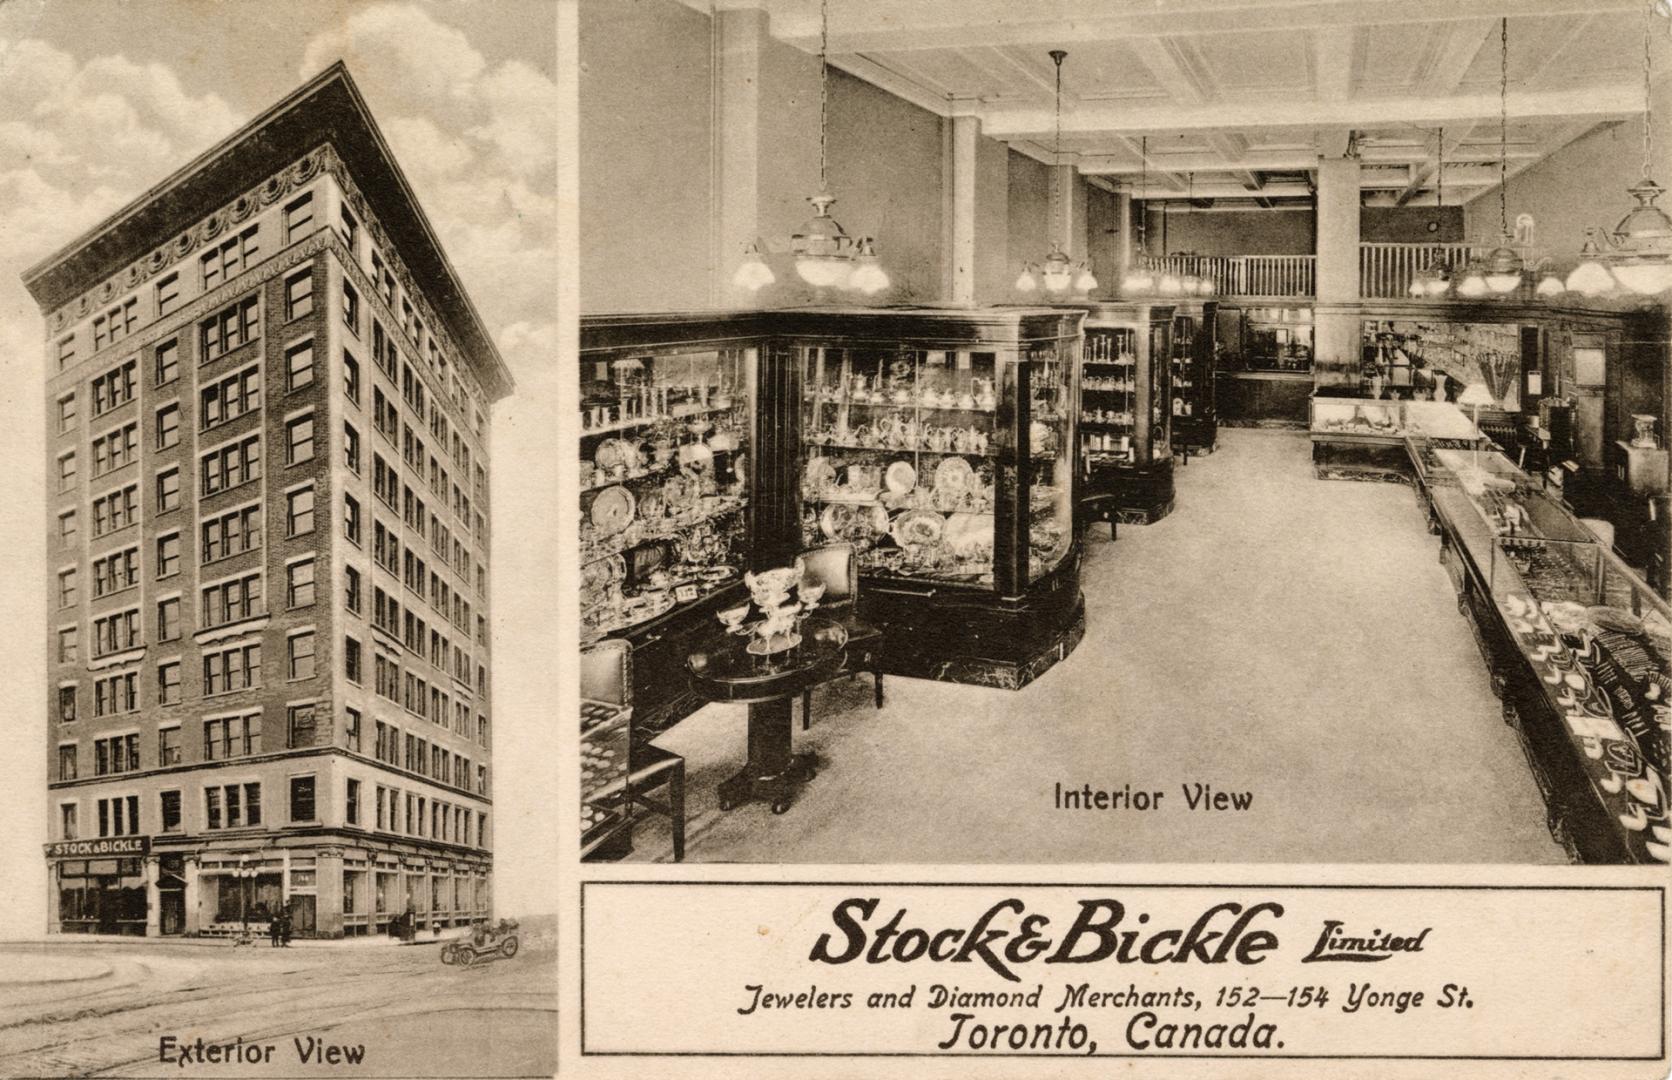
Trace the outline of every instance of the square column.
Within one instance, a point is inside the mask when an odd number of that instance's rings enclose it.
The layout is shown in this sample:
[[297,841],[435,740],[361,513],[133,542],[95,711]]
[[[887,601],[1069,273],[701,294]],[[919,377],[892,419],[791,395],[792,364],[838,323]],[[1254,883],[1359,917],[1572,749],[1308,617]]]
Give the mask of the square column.
[[317,854],[316,868],[315,935],[324,938],[342,938],[344,930],[343,917],[343,850],[339,848],[320,848]]
[[977,146],[980,133],[980,119],[974,116],[953,116],[951,122],[950,168],[951,186],[949,262],[951,279],[949,297],[954,303],[974,304],[976,289],[976,190]]
[[1047,237],[1073,259],[1085,258],[1087,252],[1086,193],[1077,173],[1077,155],[1064,154],[1050,168],[1050,180],[1056,191],[1056,206],[1047,225]]
[[1319,160],[1316,223],[1316,306],[1314,324],[1315,383],[1320,386],[1357,381],[1360,358],[1360,320],[1356,308],[1359,299],[1360,189],[1360,162],[1355,158],[1326,158]]

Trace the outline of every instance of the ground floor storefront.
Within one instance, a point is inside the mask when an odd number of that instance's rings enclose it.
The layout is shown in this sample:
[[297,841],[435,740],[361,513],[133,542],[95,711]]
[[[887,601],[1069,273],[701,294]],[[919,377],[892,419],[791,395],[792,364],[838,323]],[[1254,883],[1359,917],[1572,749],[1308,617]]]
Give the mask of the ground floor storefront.
[[491,859],[489,855],[347,837],[325,841],[309,838],[267,838],[182,846],[174,837],[165,845],[146,835],[48,844],[48,932],[118,934],[141,936],[199,936],[265,933],[278,914],[288,914],[294,936],[332,938],[459,926],[492,916]]

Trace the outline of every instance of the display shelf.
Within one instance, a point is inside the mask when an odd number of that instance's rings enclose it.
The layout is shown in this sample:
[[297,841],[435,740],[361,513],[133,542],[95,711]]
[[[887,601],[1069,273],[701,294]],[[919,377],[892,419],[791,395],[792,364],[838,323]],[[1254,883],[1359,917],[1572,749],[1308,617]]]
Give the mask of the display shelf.
[[[1146,524],[1162,518],[1173,507],[1172,462],[1172,411],[1174,307],[1166,304],[1088,304],[1084,358],[1078,377],[1084,403],[1088,397],[1098,408],[1082,410],[1080,450],[1085,475],[1083,498],[1114,509],[1099,514],[1124,523]],[[1118,386],[1100,385],[1098,381],[1115,377],[1087,372],[1120,372]]]
[[675,409],[666,414],[639,416],[610,422],[600,426],[588,426],[583,422],[581,433],[583,438],[612,434],[660,424],[687,422],[694,418],[729,412],[738,406],[732,403],[720,405],[697,407],[683,410]]

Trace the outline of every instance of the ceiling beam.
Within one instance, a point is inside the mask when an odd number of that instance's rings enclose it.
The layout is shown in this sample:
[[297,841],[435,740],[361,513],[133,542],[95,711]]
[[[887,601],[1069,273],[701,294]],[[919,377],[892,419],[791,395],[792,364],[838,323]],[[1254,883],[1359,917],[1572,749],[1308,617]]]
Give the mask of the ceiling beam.
[[1434,156],[1425,162],[1413,166],[1412,173],[1406,186],[1396,197],[1395,205],[1400,206],[1406,205],[1427,185],[1434,182],[1439,173],[1440,163],[1455,154],[1457,148],[1470,138],[1476,125],[1471,122],[1453,127],[1442,137],[1440,128],[1427,140]]
[[[831,52],[859,53],[1001,45],[1070,46],[1078,42],[1188,36],[1246,31],[1256,24],[1263,31],[1307,31],[1328,27],[1468,21],[1509,16],[1589,15],[1616,11],[1641,12],[1640,0],[1472,0],[1466,5],[1453,0],[1357,0],[1349,5],[1335,0],[1298,0],[1281,4],[1242,2],[1106,5],[1116,11],[1087,15],[1085,7],[1067,14],[1061,4],[1020,5],[999,0],[973,0],[969,3],[901,5],[895,0],[847,0],[830,20]],[[754,0],[771,11],[773,36],[812,53],[819,48],[819,16],[816,4]],[[700,0],[684,0],[690,5],[708,9]]]
[[1431,95],[1449,95],[1457,90],[1487,40],[1497,29],[1497,23],[1491,19],[1467,19],[1436,25],[1433,29],[1438,36],[1427,65],[1421,76],[1418,90]]
[[[1247,130],[1267,127],[1376,128],[1402,124],[1450,125],[1471,120],[1497,119],[1500,100],[1495,92],[1441,96],[1412,96],[1338,102],[1314,102],[1290,98],[1228,100],[1197,106],[1085,103],[1064,121],[1064,131],[1075,135],[1195,130]],[[1519,119],[1547,117],[1608,119],[1630,115],[1641,110],[1641,88],[1629,81],[1610,84],[1557,90],[1511,92],[1504,103],[1508,116]],[[1049,108],[992,106],[985,111],[984,130],[996,137],[1022,137],[1051,131],[1052,114]]]
[[1195,63],[1185,50],[1189,47],[1165,37],[1147,37],[1130,40],[1126,43],[1166,93],[1176,102],[1188,105],[1201,105],[1214,97],[1211,81],[1199,64]]

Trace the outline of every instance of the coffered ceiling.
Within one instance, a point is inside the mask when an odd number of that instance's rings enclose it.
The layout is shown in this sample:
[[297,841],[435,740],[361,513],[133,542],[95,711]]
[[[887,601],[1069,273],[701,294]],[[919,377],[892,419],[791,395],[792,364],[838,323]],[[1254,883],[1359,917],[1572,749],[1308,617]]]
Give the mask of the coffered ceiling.
[[[1507,169],[1512,176],[1600,124],[1638,121],[1642,108],[1643,0],[911,0],[830,0],[830,63],[939,114],[979,116],[983,132],[1041,160],[1053,160],[1053,48],[1065,49],[1062,150],[1085,174],[1158,198],[1187,198],[1273,205],[1310,197],[1317,158],[1356,151],[1364,165],[1362,184],[1367,205],[1435,204],[1443,159],[1444,203],[1464,203],[1498,182],[1500,17],[1508,17]],[[774,37],[811,52],[819,51],[819,0],[719,0],[718,7],[763,7]],[[1672,70],[1672,19],[1660,18],[1653,37],[1657,73]],[[706,11],[709,0],[686,0]]]

